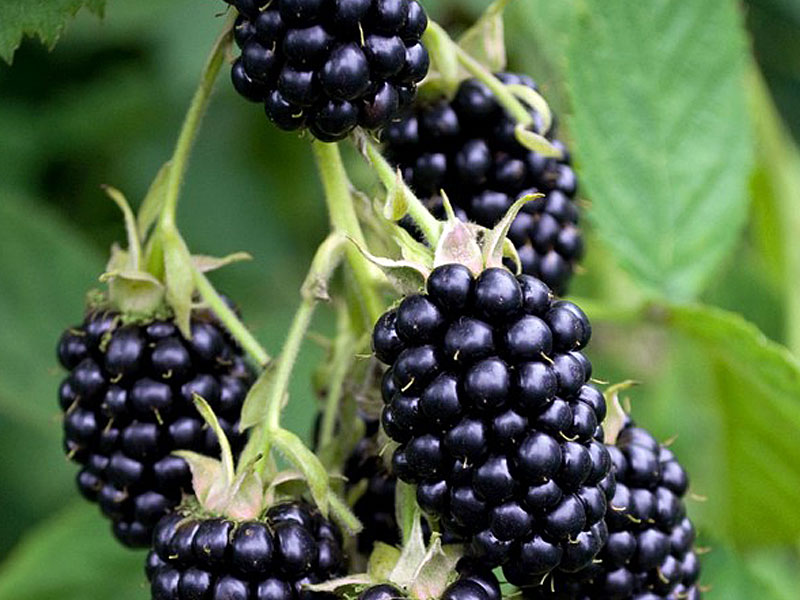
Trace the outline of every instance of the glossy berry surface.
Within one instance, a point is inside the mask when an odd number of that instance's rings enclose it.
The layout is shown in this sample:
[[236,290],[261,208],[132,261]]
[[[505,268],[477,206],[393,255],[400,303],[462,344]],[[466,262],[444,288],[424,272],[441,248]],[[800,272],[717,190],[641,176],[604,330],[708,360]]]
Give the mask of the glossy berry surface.
[[588,383],[591,363],[580,353],[591,337],[590,322],[575,304],[555,300],[547,287],[529,274],[516,277],[504,268],[488,269],[475,278],[463,265],[450,264],[435,268],[428,281],[426,293],[407,297],[376,323],[373,336],[374,353],[389,366],[383,391],[382,427],[399,445],[393,456],[393,470],[400,479],[417,485],[417,499],[424,511],[439,518],[448,533],[470,540],[471,552],[489,564],[542,577],[553,569],[578,570],[591,563],[608,537],[604,520],[608,500],[614,491],[610,456],[601,441],[605,404],[602,394]]
[[[462,559],[457,566],[458,578],[446,588],[438,600],[501,600],[502,596],[500,585],[496,577],[490,569],[472,563],[468,560]],[[404,600],[409,597],[393,585],[382,584],[367,588],[358,596],[358,600]]]
[[670,450],[659,444],[649,432],[629,423],[620,433],[615,445],[609,447],[617,484],[606,519],[609,532],[608,541],[593,565],[578,573],[556,575],[552,583],[526,590],[524,596],[537,599],[560,598],[581,600],[585,598],[602,598],[610,600],[697,600],[702,597],[699,584],[700,562],[694,549],[695,529],[687,514],[683,499],[688,487],[688,478],[683,468]]
[[186,598],[207,598],[217,600],[310,600],[327,598],[326,594],[313,593],[304,589],[305,585],[323,582],[339,576],[345,567],[341,534],[336,526],[322,517],[316,509],[302,502],[291,502],[270,507],[263,521],[236,523],[222,519],[195,519],[175,513],[164,517],[155,528],[152,548],[146,562],[146,573],[151,586],[152,600],[182,600]]
[[[488,88],[476,80],[465,80],[453,99],[420,105],[384,130],[385,151],[389,159],[400,168],[406,181],[439,218],[445,217],[440,191],[446,192],[458,216],[486,227],[493,227],[519,197],[540,192],[544,197],[527,204],[513,223],[508,236],[517,248],[525,272],[542,280],[558,294],[564,293],[577,263],[583,255],[583,241],[578,225],[579,213],[576,201],[577,181],[566,150],[562,159],[547,158],[522,146],[514,138],[514,122],[500,106]],[[537,87],[528,77],[501,73],[500,78],[507,84]],[[563,150],[563,145],[554,138],[555,132],[553,128],[545,135]],[[534,113],[536,128],[542,120]]]
[[192,323],[192,340],[186,340],[172,322],[162,321],[141,325],[122,325],[118,314],[93,311],[82,324],[64,332],[58,346],[59,361],[70,372],[59,387],[59,399],[63,414],[64,446],[69,458],[81,466],[77,479],[78,488],[86,498],[99,504],[101,511],[111,520],[116,537],[128,546],[143,547],[149,545],[153,528],[160,518],[179,504],[183,494],[191,490],[191,475],[186,461],[171,454],[176,450],[190,450],[218,457],[219,447],[216,435],[206,426],[192,403],[194,393],[202,397],[213,407],[237,454],[246,440],[238,430],[239,412],[254,378],[239,349],[225,331],[206,314],[195,313]]
[[231,74],[234,87],[246,99],[263,104],[270,120],[282,130],[307,129],[320,140],[330,142],[342,139],[358,125],[370,130],[385,127],[414,100],[418,83],[427,75],[430,60],[427,51],[419,41],[428,24],[426,13],[417,0],[226,0],[240,12],[235,27],[235,39],[242,53],[233,65]]

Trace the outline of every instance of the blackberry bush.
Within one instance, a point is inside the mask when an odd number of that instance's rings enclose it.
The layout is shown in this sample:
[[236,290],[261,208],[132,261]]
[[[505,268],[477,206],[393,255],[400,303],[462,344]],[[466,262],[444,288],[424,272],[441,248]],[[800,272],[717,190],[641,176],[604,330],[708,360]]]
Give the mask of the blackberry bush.
[[170,320],[124,325],[118,312],[91,311],[82,325],[66,330],[58,345],[58,358],[69,374],[60,385],[59,398],[64,415],[64,445],[70,459],[82,466],[77,477],[78,488],[87,499],[97,503],[112,523],[115,536],[126,545],[137,547],[149,545],[155,523],[180,503],[183,494],[191,491],[191,472],[185,460],[171,454],[174,450],[192,450],[216,457],[220,450],[216,434],[203,423],[192,402],[195,393],[212,405],[237,454],[245,440],[238,428],[239,413],[254,377],[238,346],[208,313],[194,313],[191,324],[191,339],[187,340]]
[[[385,129],[383,136],[387,158],[400,168],[404,178],[437,217],[444,218],[441,190],[448,195],[458,217],[489,228],[494,227],[518,198],[537,192],[545,194],[544,198],[526,205],[516,218],[508,234],[517,249],[525,273],[541,279],[558,294],[563,294],[583,251],[582,235],[578,227],[579,213],[576,201],[577,178],[570,164],[570,156],[563,144],[554,138],[555,131],[543,132],[538,118],[539,128],[563,154],[562,159],[548,158],[523,146],[515,137],[516,120],[503,109],[485,84],[474,78],[462,82],[453,100],[442,99],[432,103],[416,105],[411,112]],[[499,78],[508,85],[524,85],[536,90],[537,86],[528,76],[500,73]]]
[[223,518],[196,518],[180,512],[166,516],[157,525],[153,540],[153,549],[148,555],[146,569],[153,600],[182,600],[186,598],[213,598],[219,600],[309,600],[326,596],[306,591],[305,586],[325,581],[342,573],[345,566],[341,534],[337,526],[322,516],[317,509],[301,500],[277,504],[268,509],[263,519],[238,522]]
[[357,126],[375,130],[387,125],[401,109],[410,105],[416,96],[416,86],[427,74],[429,63],[427,50],[420,40],[428,22],[425,11],[416,0],[228,0],[241,13],[235,25],[236,40],[242,51],[241,56],[232,67],[232,79],[236,90],[247,99],[263,103],[270,120],[283,130],[306,128],[318,139],[329,142],[341,139]]
[[683,498],[688,488],[688,476],[670,449],[659,444],[647,430],[628,423],[620,433],[615,445],[609,447],[617,483],[606,519],[609,531],[608,541],[598,557],[598,561],[583,572],[555,580],[555,591],[531,593],[531,598],[602,598],[610,600],[696,600],[702,597],[699,585],[700,563],[694,548],[695,528],[687,515]]
[[476,279],[463,264],[439,265],[427,279],[426,293],[407,296],[398,307],[381,316],[373,332],[374,354],[391,368],[383,387],[382,424],[387,434],[400,445],[393,454],[393,469],[400,479],[417,485],[417,499],[422,510],[439,518],[445,529],[470,538],[472,551],[488,564],[502,565],[509,575],[521,572],[540,576],[557,568],[575,572],[590,563],[606,541],[605,512],[614,487],[601,424],[607,410],[602,394],[588,383],[592,365],[580,351],[588,343],[592,330],[584,313],[572,303],[554,300],[546,284],[528,274],[515,277],[503,267],[484,270]]

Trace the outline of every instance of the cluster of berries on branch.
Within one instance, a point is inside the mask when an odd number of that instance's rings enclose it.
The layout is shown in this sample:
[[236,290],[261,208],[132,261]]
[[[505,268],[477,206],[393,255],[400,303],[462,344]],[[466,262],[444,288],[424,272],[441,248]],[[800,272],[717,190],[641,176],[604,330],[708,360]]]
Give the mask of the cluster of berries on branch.
[[236,90],[247,99],[263,103],[269,119],[283,130],[307,129],[318,139],[328,142],[344,139],[357,125],[367,129],[378,129],[387,125],[401,109],[410,106],[416,96],[416,86],[427,74],[429,66],[428,52],[420,39],[428,24],[427,14],[416,0],[229,0],[240,13],[235,28],[236,41],[243,52],[232,67],[232,79]]
[[314,507],[302,502],[288,502],[271,506],[263,520],[237,523],[223,518],[194,518],[179,512],[166,516],[158,523],[153,540],[153,550],[148,554],[146,570],[151,586],[153,600],[182,600],[186,598],[212,598],[219,600],[301,600],[314,596],[304,591],[304,586],[325,581],[342,574],[345,566],[341,533],[336,525],[323,517]]
[[[562,158],[549,158],[522,145],[515,135],[517,121],[503,109],[491,90],[477,79],[468,79],[462,82],[453,98],[415,104],[412,110],[384,130],[383,137],[387,157],[401,169],[403,177],[437,217],[445,217],[441,193],[445,192],[460,219],[491,228],[502,218],[517,199],[533,193],[545,194],[544,198],[527,204],[515,219],[508,234],[518,251],[524,272],[542,280],[558,294],[563,294],[584,251],[582,235],[578,227],[579,212],[576,200],[577,178],[570,164],[570,155],[564,144],[554,138],[555,130],[543,131],[541,116],[531,109],[535,129],[550,139],[553,146],[562,152]],[[539,89],[530,77],[504,72],[497,77],[507,85],[526,86],[535,91]]]
[[208,313],[195,313],[191,327],[192,339],[186,340],[170,320],[124,325],[118,312],[91,311],[82,325],[65,330],[58,346],[59,361],[70,372],[59,388],[59,401],[64,414],[65,452],[82,467],[77,477],[78,490],[89,500],[96,503],[112,522],[115,535],[128,546],[141,547],[149,545],[156,522],[180,503],[182,495],[191,491],[192,478],[187,462],[171,453],[177,450],[191,450],[215,457],[220,452],[217,437],[196,412],[192,397],[199,395],[214,408],[236,454],[246,441],[237,427],[241,408],[254,377],[238,346]]
[[587,318],[575,304],[554,299],[549,289],[539,280],[527,275],[516,277],[502,267],[485,270],[476,279],[464,265],[453,264],[437,267],[427,280],[427,293],[408,296],[378,321],[373,334],[374,352],[389,368],[383,382],[383,428],[400,445],[393,454],[393,470],[400,479],[417,485],[417,500],[423,511],[439,519],[443,528],[470,539],[473,552],[492,565],[502,565],[509,581],[544,575],[556,568],[573,572],[588,566],[608,539],[604,516],[614,488],[610,457],[602,441],[606,405],[602,394],[588,383],[592,366],[582,353],[592,332]]

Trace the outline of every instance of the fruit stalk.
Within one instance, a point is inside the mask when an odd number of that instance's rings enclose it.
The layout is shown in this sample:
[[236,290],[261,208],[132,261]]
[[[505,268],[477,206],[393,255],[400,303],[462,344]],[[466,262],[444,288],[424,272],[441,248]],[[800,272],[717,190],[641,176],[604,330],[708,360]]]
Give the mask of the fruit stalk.
[[222,32],[215,43],[204,67],[199,87],[196,91],[186,116],[173,154],[167,182],[165,201],[160,220],[162,228],[175,226],[178,198],[181,186],[187,167],[189,156],[198,132],[200,123],[208,108],[214,86],[233,38],[232,31],[235,16],[233,13],[227,20]]
[[[338,144],[334,143],[314,142],[312,147],[323,186],[333,231],[348,236],[362,246],[366,246],[365,238],[354,207],[349,178],[345,169]],[[369,264],[354,245],[350,245],[345,251],[347,261],[357,287],[357,295],[360,299],[363,312],[368,320],[367,327],[371,326],[382,314],[383,304],[375,290],[375,281],[371,274]]]

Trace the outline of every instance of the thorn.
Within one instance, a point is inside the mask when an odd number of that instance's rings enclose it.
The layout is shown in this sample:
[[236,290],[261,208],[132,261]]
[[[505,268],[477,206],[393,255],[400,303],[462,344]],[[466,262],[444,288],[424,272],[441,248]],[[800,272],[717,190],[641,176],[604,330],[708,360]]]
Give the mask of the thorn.
[[108,433],[112,427],[114,422],[114,418],[110,419],[103,431],[105,432],[103,433]]
[[641,524],[642,522],[642,520],[635,517],[629,514],[624,515],[631,521],[636,524]]
[[162,375],[162,379],[166,380],[167,379],[171,379],[173,375],[173,371],[174,370],[170,369]]
[[66,456],[67,461],[71,461],[80,449],[79,447],[75,446],[70,450]]
[[577,435],[573,437],[570,437],[564,434],[563,432],[559,431],[559,435],[564,439],[567,441],[572,442],[576,441],[580,437]]
[[540,355],[543,360],[551,365],[555,364],[554,363],[553,359],[552,359],[543,352],[540,352]]
[[708,554],[713,551],[711,547],[697,547],[697,545],[694,549],[694,552],[699,555],[703,555]]
[[121,374],[116,375],[111,378],[110,379],[111,383],[115,384],[119,382],[123,377],[124,376],[120,373]]
[[589,381],[595,384],[604,386],[609,384],[610,382],[607,380],[603,380],[598,378],[592,377]]
[[157,421],[159,425],[163,426],[164,423],[159,411],[157,410],[159,409],[153,409]]
[[706,584],[698,586],[701,592],[705,594],[705,593],[709,593],[713,588],[713,584]]
[[592,564],[603,564],[603,560],[601,559],[595,558],[594,560],[593,558]]
[[80,397],[77,397],[69,407],[66,412],[66,415],[70,415],[78,408],[80,401]]
[[461,351],[461,349],[458,349],[453,356],[453,360],[454,362],[458,362]]
[[669,584],[670,583],[668,579],[664,576],[660,568],[661,567],[657,568],[657,575],[660,581],[661,581],[665,584]]
[[402,392],[405,392],[411,388],[414,384],[415,379],[412,377],[410,381],[404,386],[401,389]]
[[698,502],[706,502],[708,499],[708,497],[704,495],[699,494],[692,492],[690,492],[689,497],[692,500]]
[[69,332],[70,334],[75,336],[78,337],[86,337],[88,334],[84,331],[79,329],[71,328],[70,327]]
[[361,47],[365,46],[365,34],[361,22],[358,23],[360,37]]
[[612,510],[613,510],[616,512],[625,512],[627,509],[627,507],[619,507],[612,505],[611,506]]

